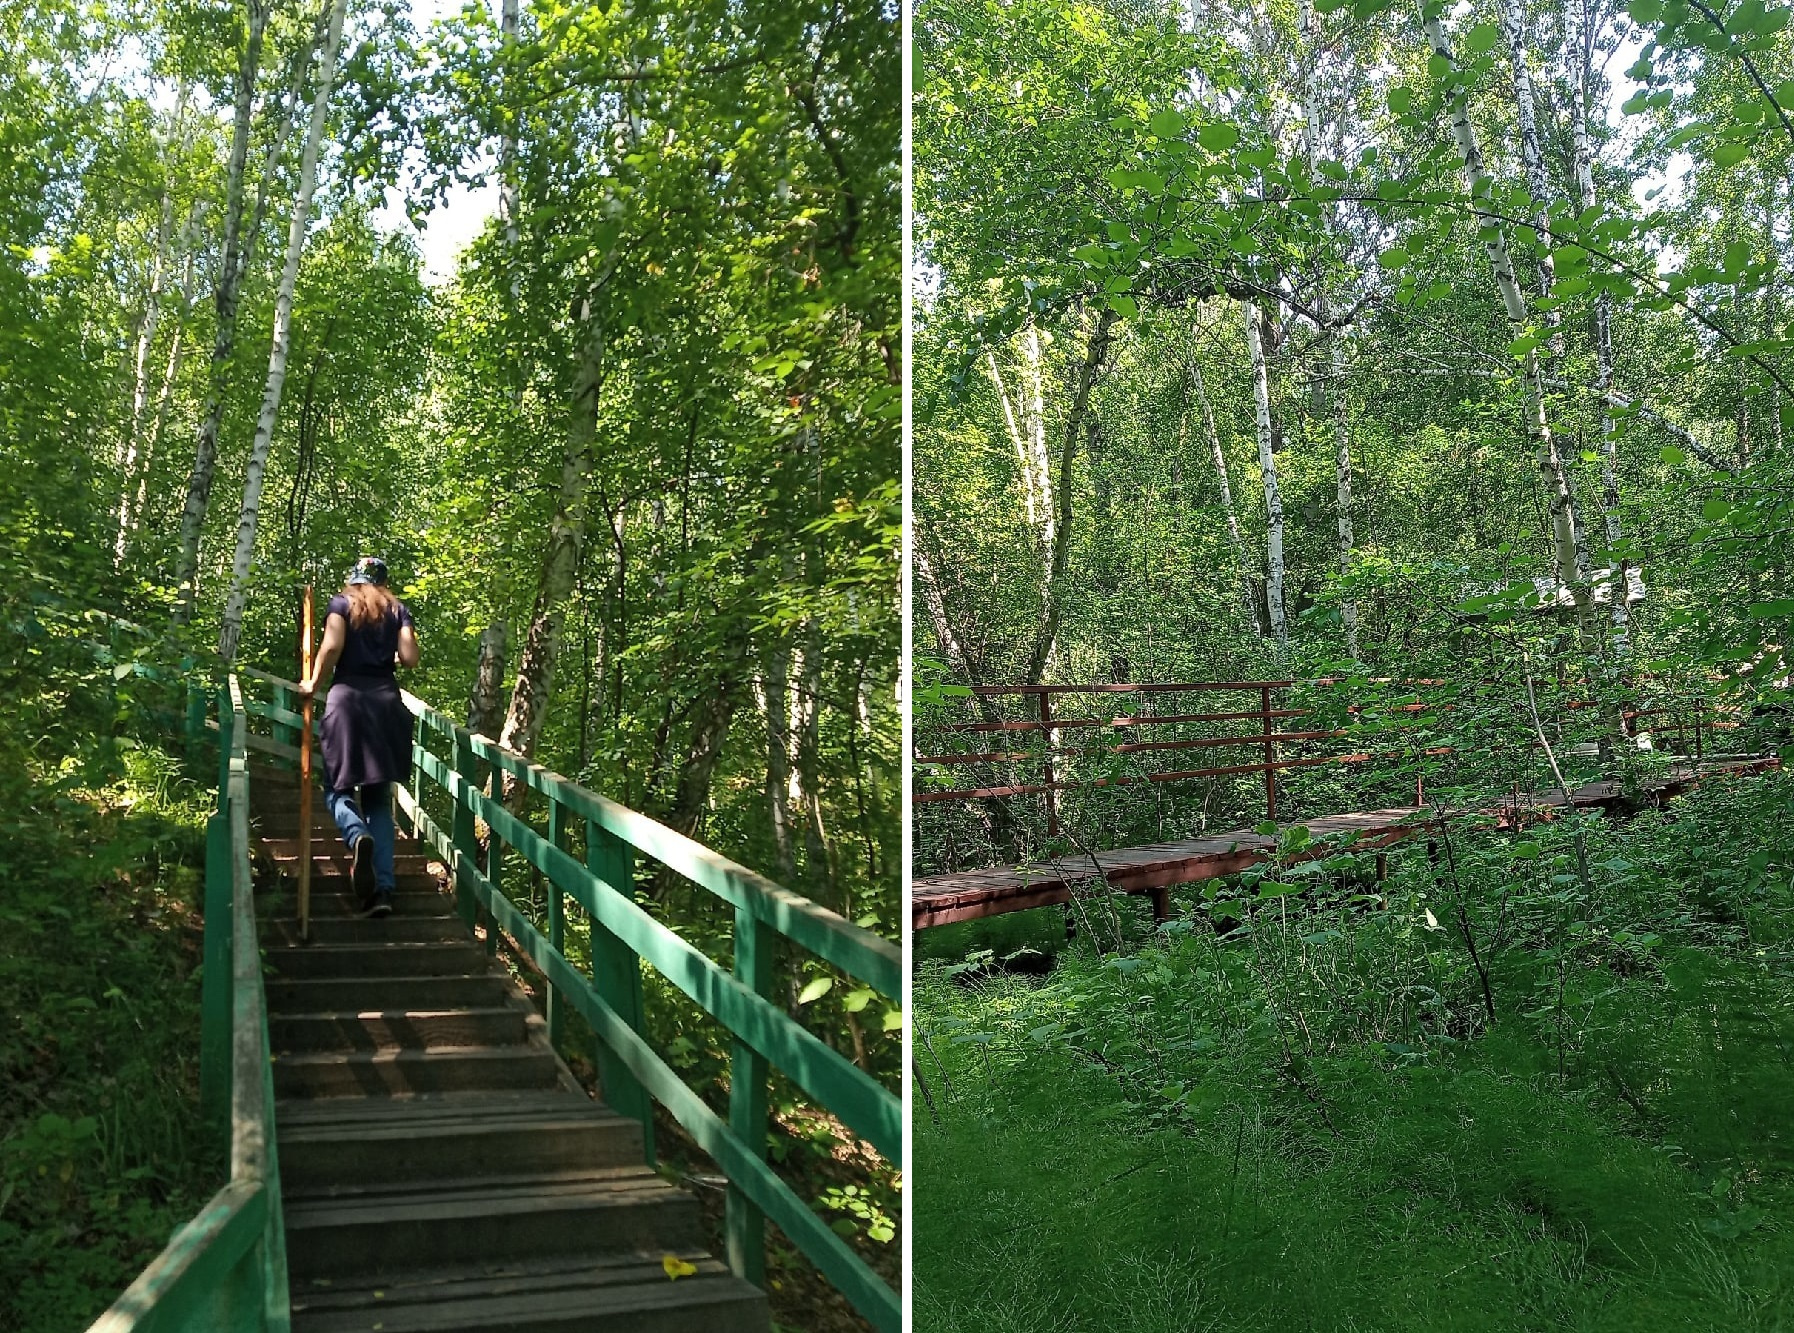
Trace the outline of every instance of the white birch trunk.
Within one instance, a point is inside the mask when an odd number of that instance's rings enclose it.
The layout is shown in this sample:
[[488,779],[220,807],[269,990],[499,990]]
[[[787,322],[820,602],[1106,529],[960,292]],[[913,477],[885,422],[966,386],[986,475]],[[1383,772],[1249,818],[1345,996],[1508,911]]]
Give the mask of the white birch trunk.
[[[1524,0],[1502,0],[1501,25],[1508,45],[1515,92],[1516,120],[1520,135],[1523,167],[1529,193],[1533,203],[1533,220],[1537,238],[1537,283],[1541,297],[1550,296],[1554,283],[1554,265],[1550,251],[1548,205],[1550,187],[1546,173],[1537,121],[1535,95],[1527,47]],[[1564,352],[1560,312],[1554,308],[1545,312],[1550,338],[1553,370],[1561,360]]]
[[156,247],[153,257],[144,313],[140,322],[133,356],[133,393],[129,429],[125,438],[122,467],[128,485],[135,463],[142,420],[148,397],[148,363],[160,319],[163,282],[173,230],[173,189],[171,181],[165,183],[161,202]]
[[1202,416],[1205,433],[1216,472],[1221,503],[1235,562],[1242,604],[1248,623],[1263,633],[1252,590],[1252,561],[1235,509],[1227,463],[1219,438],[1212,409],[1199,363],[1192,352],[1189,362],[1192,384]]
[[196,602],[199,544],[209,504],[224,406],[225,379],[234,347],[242,280],[250,265],[266,210],[272,179],[287,137],[320,29],[314,25],[312,39],[297,56],[280,124],[268,147],[250,226],[243,227],[243,192],[254,89],[269,9],[267,0],[250,0],[250,36],[239,78],[225,210],[224,229],[215,294],[216,319],[206,400],[197,434],[195,454],[183,506],[175,578],[179,596],[173,618],[184,624]]
[[1042,518],[1042,549],[1052,549],[1055,537],[1055,512],[1051,460],[1047,445],[1044,397],[1043,350],[1038,328],[1030,321],[1023,339],[1024,366],[1027,392],[1027,435],[1032,463],[1034,493]]
[[1026,520],[1032,536],[1045,550],[1050,550],[1050,538],[1040,543],[1041,515],[1037,502],[1033,463],[1030,447],[1001,375],[993,350],[987,348],[987,369],[1004,415],[1005,422],[1017,459],[1018,475]]
[[[1565,473],[1547,417],[1540,364],[1536,349],[1525,352],[1522,369],[1526,401],[1526,428],[1534,446],[1536,466],[1548,498],[1557,581],[1572,592],[1584,637],[1592,632],[1588,556]],[[1506,312],[1516,334],[1525,334],[1529,324],[1527,305],[1518,284],[1504,228],[1497,222],[1487,221],[1485,247]],[[1465,94],[1460,89],[1451,99],[1450,118],[1454,135],[1464,160],[1462,170],[1467,192],[1475,204],[1485,200],[1491,183],[1468,116]],[[1455,59],[1438,17],[1426,17],[1423,10],[1423,24],[1434,54],[1456,66]]]
[[234,344],[235,322],[240,286],[239,252],[243,206],[243,183],[252,118],[254,90],[269,12],[269,0],[248,0],[248,37],[239,68],[227,178],[220,267],[215,299],[216,323],[207,409],[201,421],[183,509],[175,578],[179,596],[173,618],[182,624],[190,615],[196,599],[198,547],[211,489],[222,410],[223,381]]
[[232,568],[232,579],[220,632],[219,655],[227,663],[232,662],[239,643],[258,524],[260,496],[286,374],[294,294],[316,182],[318,162],[348,0],[333,0],[300,168],[299,186],[289,225],[285,262],[276,300],[269,365],[247,471]]
[[[144,467],[142,433],[149,392],[149,356],[155,340],[161,312],[161,295],[172,230],[173,197],[171,183],[164,188],[157,241],[145,311],[139,330],[134,356],[132,409],[121,462],[121,480],[114,549],[115,570],[122,565],[127,538],[131,497],[138,472]],[[182,231],[181,246],[186,248],[192,225],[192,217]],[[178,348],[178,329],[174,342]]]
[[1245,303],[1244,308],[1253,379],[1257,444],[1265,501],[1267,528],[1266,551],[1266,604],[1270,633],[1280,650],[1286,648],[1288,639],[1283,594],[1284,567],[1283,534],[1283,510],[1275,458],[1267,354],[1263,333],[1263,315],[1256,304]]
[[[192,313],[197,266],[195,253],[190,249],[186,255],[181,291],[180,311],[175,324],[158,395],[155,419],[137,466],[134,487],[128,479],[121,501],[115,550],[115,566],[122,564],[130,539],[140,524],[155,460],[159,453],[172,406],[174,388],[178,380],[185,351],[186,324]],[[196,204],[186,232],[190,237],[196,228],[200,210]]]
[[[1353,569],[1355,539],[1352,508],[1353,498],[1348,408],[1344,387],[1346,373],[1343,343],[1335,338],[1331,355],[1331,390],[1333,397],[1336,480],[1336,510],[1340,573],[1348,576]],[[1358,609],[1356,603],[1348,598],[1341,603],[1341,614],[1349,653],[1354,660],[1360,657],[1358,637]]]
[[[518,154],[517,109],[513,98],[505,97],[506,127],[500,146],[500,167],[499,212],[504,231],[509,259],[514,265],[519,247],[519,196],[516,165]],[[507,88],[511,81],[509,62],[514,59],[519,31],[519,0],[501,0],[501,49],[507,62],[505,75]],[[513,299],[520,293],[520,275],[513,271],[510,285]]]
[[[1324,273],[1315,274],[1318,333],[1324,337],[1332,332],[1331,371],[1320,391],[1321,401],[1314,406],[1323,410],[1327,397],[1331,399],[1335,451],[1336,509],[1340,573],[1349,574],[1353,564],[1353,536],[1350,440],[1344,391],[1345,367],[1343,347],[1336,331],[1326,327],[1328,303]],[[1303,91],[1304,105],[1304,154],[1311,177],[1316,178],[1323,132],[1320,102],[1320,72],[1323,48],[1313,0],[1301,0],[1300,17],[1305,70]],[[1341,603],[1341,616],[1350,656],[1358,658],[1358,607],[1349,599]],[[1324,206],[1323,228],[1330,236],[1335,221],[1332,206]]]
[[[1615,653],[1623,657],[1629,652],[1629,580],[1626,562],[1614,560],[1610,551],[1621,541],[1622,531],[1618,512],[1620,501],[1613,419],[1608,409],[1613,389],[1614,367],[1610,294],[1604,290],[1596,295],[1594,322],[1597,364],[1597,389],[1600,405],[1598,451],[1601,457],[1602,507],[1605,540],[1610,552],[1608,562],[1610,609]],[[1588,116],[1591,75],[1589,64],[1594,36],[1593,23],[1587,0],[1581,4],[1581,52],[1571,103],[1573,151],[1580,207],[1585,210],[1597,203]]]

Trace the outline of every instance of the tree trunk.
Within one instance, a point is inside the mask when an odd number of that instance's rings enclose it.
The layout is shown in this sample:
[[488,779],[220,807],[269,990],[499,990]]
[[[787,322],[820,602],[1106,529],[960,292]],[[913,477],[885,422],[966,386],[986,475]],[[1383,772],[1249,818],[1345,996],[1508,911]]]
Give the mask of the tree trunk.
[[[1345,353],[1342,341],[1336,338],[1331,349],[1332,369],[1331,386],[1334,415],[1337,532],[1340,569],[1341,575],[1349,575],[1353,568],[1355,542],[1353,516],[1352,467],[1347,399],[1345,391]],[[1340,604],[1349,655],[1355,660],[1361,657],[1358,636],[1358,606],[1349,597]]]
[[489,626],[479,635],[475,680],[470,696],[466,725],[470,732],[492,738],[498,733],[503,719],[503,700],[502,693],[507,634],[505,625],[500,621]]
[[[1588,577],[1589,567],[1587,547],[1569,490],[1568,480],[1547,417],[1540,364],[1535,349],[1526,351],[1522,365],[1526,399],[1526,428],[1534,446],[1536,466],[1547,496],[1558,583],[1572,592],[1583,637],[1590,638],[1593,631]],[[1525,333],[1529,323],[1527,306],[1517,281],[1503,225],[1486,219],[1485,246],[1506,313],[1518,336]],[[1462,170],[1467,192],[1473,201],[1485,199],[1490,183],[1468,114],[1465,94],[1460,88],[1451,99],[1450,114],[1453,132],[1464,160]],[[1456,69],[1456,63],[1439,19],[1422,17],[1433,52]]]
[[[1533,205],[1533,217],[1537,238],[1536,276],[1540,297],[1550,297],[1554,283],[1554,264],[1550,254],[1548,206],[1550,187],[1546,172],[1537,121],[1533,84],[1527,48],[1524,0],[1502,0],[1501,25],[1508,45],[1515,92],[1516,115],[1525,177]],[[1551,373],[1556,374],[1564,353],[1560,311],[1554,307],[1544,313],[1550,333]]]
[[[932,558],[919,535],[913,546],[914,590],[947,659],[947,666],[959,680],[972,687],[983,683],[980,663],[955,630]],[[980,821],[993,849],[1003,858],[1012,862],[1021,856],[1021,840],[1005,801],[977,801],[971,813]],[[1002,722],[1003,716],[989,695],[974,694],[973,702],[981,721],[987,724]],[[979,786],[1003,785],[980,776],[975,779]]]
[[[1002,377],[993,349],[986,348],[987,369],[1004,415],[1005,424],[1016,454],[1019,484],[1021,489],[1025,516],[1031,539],[1044,557],[1051,547],[1050,528],[1051,524],[1050,499],[1046,507],[1040,504],[1037,497],[1036,475],[1028,439]],[[1047,536],[1042,537],[1043,518],[1046,525]]]
[[[1313,406],[1317,419],[1324,419],[1329,398],[1332,406],[1336,484],[1336,514],[1340,574],[1349,574],[1353,564],[1353,537],[1350,441],[1344,389],[1345,372],[1343,347],[1328,318],[1328,298],[1324,265],[1317,264],[1313,275],[1317,333],[1324,338],[1332,332],[1331,373],[1318,385]],[[1303,95],[1305,117],[1304,156],[1310,176],[1317,178],[1317,165],[1322,152],[1322,121],[1320,101],[1320,72],[1323,50],[1318,17],[1312,0],[1301,0],[1300,16],[1305,64]],[[1341,602],[1341,616],[1349,654],[1358,658],[1358,609],[1350,599]],[[1322,213],[1323,234],[1332,236],[1334,216],[1330,205]]]
[[1115,312],[1104,308],[1089,342],[1085,357],[1077,370],[1062,440],[1057,481],[1057,501],[1052,554],[1043,591],[1042,621],[1030,654],[1026,683],[1039,684],[1054,650],[1062,618],[1065,579],[1069,563],[1072,510],[1072,476],[1078,438],[1089,418],[1092,390],[1110,349]]
[[[115,569],[122,566],[130,497],[140,462],[141,429],[149,392],[149,357],[154,343],[161,314],[161,296],[173,228],[173,195],[172,164],[165,162],[165,180],[161,203],[156,245],[143,317],[140,322],[134,350],[132,403],[128,429],[123,442],[120,470],[121,477],[114,559]],[[183,90],[181,114],[185,113],[185,94]]]
[[[196,203],[183,231],[184,265],[180,302],[158,395],[154,421],[140,455],[128,463],[121,494],[115,543],[115,568],[122,566],[130,538],[139,523],[148,488],[151,470],[166,426],[183,355],[185,326],[192,313],[197,256],[193,247],[193,237],[201,210]],[[138,433],[138,412],[134,412],[132,436],[133,444]]]
[[767,759],[765,794],[775,847],[775,857],[781,882],[787,885],[794,883],[796,870],[791,832],[791,798],[790,670],[791,646],[788,640],[781,638],[769,647],[762,682],[763,706],[767,732]]
[[1262,637],[1268,635],[1268,628],[1260,618],[1253,589],[1252,560],[1238,518],[1232,495],[1228,469],[1199,362],[1192,351],[1188,363],[1192,384],[1202,416],[1205,433],[1215,467],[1222,507],[1235,560],[1242,605],[1248,620]]
[[238,72],[231,147],[228,162],[223,241],[215,298],[216,324],[206,410],[202,417],[183,510],[175,575],[178,595],[173,617],[178,625],[189,618],[195,605],[199,540],[209,500],[222,415],[224,387],[234,343],[241,274],[238,259],[243,208],[243,184],[252,118],[254,92],[271,0],[248,0],[248,33]]
[[1288,640],[1283,591],[1284,572],[1283,510],[1274,451],[1274,430],[1271,405],[1264,316],[1256,304],[1244,303],[1248,345],[1253,377],[1256,433],[1267,520],[1266,561],[1266,604],[1269,633],[1281,652],[1286,649]]
[[542,572],[518,667],[509,708],[499,742],[524,756],[532,754],[545,719],[568,594],[572,590],[583,549],[586,496],[593,468],[600,393],[605,379],[605,340],[591,298],[581,303],[580,321],[585,330],[584,344],[574,380],[557,506],[551,521]]
[[298,191],[290,220],[285,262],[275,306],[269,366],[248,465],[232,570],[232,581],[220,631],[219,654],[226,663],[233,661],[240,639],[259,516],[260,496],[287,369],[293,299],[316,181],[318,161],[348,0],[334,0],[302,157]]
[[[1597,448],[1601,458],[1603,531],[1609,551],[1608,565],[1610,608],[1615,653],[1623,657],[1629,652],[1629,576],[1626,561],[1614,559],[1611,553],[1621,540],[1622,532],[1618,511],[1620,502],[1614,422],[1608,407],[1613,390],[1614,367],[1610,293],[1604,290],[1597,294],[1594,313],[1594,327],[1600,412]],[[1580,58],[1571,99],[1573,151],[1580,207],[1585,210],[1594,206],[1597,201],[1588,116],[1594,31],[1587,0],[1583,0],[1581,12]]]

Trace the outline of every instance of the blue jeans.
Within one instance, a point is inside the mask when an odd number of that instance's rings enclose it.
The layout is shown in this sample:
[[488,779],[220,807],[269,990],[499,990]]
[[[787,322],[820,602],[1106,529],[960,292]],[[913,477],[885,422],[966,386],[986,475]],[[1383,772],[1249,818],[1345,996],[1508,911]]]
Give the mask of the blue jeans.
[[361,836],[372,836],[376,891],[391,893],[395,887],[395,827],[392,813],[390,784],[380,783],[361,786],[359,808],[354,791],[324,790],[325,801],[346,845],[352,848]]

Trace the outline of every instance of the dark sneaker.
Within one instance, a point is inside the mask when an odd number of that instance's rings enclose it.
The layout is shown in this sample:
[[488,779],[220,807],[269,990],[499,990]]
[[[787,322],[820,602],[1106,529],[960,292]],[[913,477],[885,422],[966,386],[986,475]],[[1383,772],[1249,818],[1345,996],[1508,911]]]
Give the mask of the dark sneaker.
[[393,910],[393,893],[389,890],[378,890],[374,896],[369,915],[377,918],[389,916]]
[[373,909],[376,890],[375,871],[372,861],[374,848],[372,838],[364,835],[356,841],[352,850],[352,886],[354,890],[359,915],[368,915]]

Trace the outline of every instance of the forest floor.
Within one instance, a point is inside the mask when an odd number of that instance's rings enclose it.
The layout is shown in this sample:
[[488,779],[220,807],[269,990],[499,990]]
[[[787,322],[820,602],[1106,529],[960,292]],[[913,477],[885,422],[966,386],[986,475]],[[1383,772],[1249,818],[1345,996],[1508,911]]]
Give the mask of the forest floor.
[[[1571,829],[1458,838],[1458,878],[1434,878],[1423,853],[1400,856],[1384,904],[1318,890],[1254,907],[1251,929],[1217,937],[1194,894],[1180,900],[1184,917],[1156,930],[1136,902],[1104,955],[1082,939],[1066,947],[1056,908],[924,935],[917,987],[918,1057],[936,1113],[917,1094],[914,1287],[917,1331],[1200,1330],[1787,1330],[1794,1327],[1794,860],[1786,814],[1794,782],[1778,776],[1697,794],[1666,815],[1583,827],[1588,876],[1577,872]],[[1460,919],[1488,969],[1488,1006]]]
[[70,774],[6,773],[0,785],[0,1071],[0,1329],[8,1333],[61,1333],[84,1326],[107,1307],[221,1183],[226,1165],[198,1130],[200,898],[207,800],[160,750],[126,750],[126,782],[92,791]]

